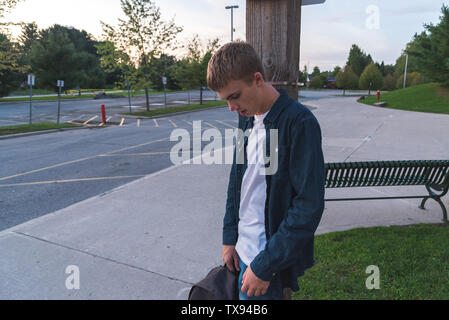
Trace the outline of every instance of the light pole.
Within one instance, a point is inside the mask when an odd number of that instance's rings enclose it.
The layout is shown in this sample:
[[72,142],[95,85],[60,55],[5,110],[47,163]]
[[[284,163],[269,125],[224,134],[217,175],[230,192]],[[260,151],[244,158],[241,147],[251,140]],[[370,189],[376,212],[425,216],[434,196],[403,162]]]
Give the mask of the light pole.
[[240,7],[238,5],[234,5],[232,6],[226,6],[225,9],[230,9],[231,11],[231,43],[233,40],[233,34],[234,30],[233,25],[233,9],[236,9]]
[[408,54],[406,54],[405,72],[404,73],[404,81],[403,88],[406,88],[407,75],[408,59]]

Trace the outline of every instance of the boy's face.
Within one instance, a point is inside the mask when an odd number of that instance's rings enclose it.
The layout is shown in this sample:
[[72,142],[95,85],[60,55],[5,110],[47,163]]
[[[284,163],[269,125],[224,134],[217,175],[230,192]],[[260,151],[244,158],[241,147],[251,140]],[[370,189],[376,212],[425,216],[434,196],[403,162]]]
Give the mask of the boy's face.
[[260,79],[261,75],[260,73],[256,73],[252,82],[251,83],[241,80],[232,80],[223,88],[217,91],[218,96],[222,99],[227,100],[230,111],[235,111],[242,116],[252,117],[256,114],[260,114],[261,104],[261,89],[260,85],[262,80]]

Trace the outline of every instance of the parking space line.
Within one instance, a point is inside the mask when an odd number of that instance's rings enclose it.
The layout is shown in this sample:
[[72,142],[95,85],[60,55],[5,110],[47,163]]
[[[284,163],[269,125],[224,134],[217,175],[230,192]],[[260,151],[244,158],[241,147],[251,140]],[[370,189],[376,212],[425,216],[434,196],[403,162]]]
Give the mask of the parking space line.
[[215,121],[227,126],[232,128],[236,129],[236,127],[232,125],[228,124],[223,121],[217,120],[215,120]]
[[168,119],[168,120],[176,129],[178,127],[172,120]]
[[214,126],[208,122],[207,121],[203,121],[203,122],[211,127],[216,129],[219,130],[216,126]]
[[4,181],[10,179],[22,176],[47,170],[67,165],[96,158],[101,156],[103,155],[107,155],[128,150],[135,148],[137,148],[155,143],[157,142],[168,141],[171,139],[169,138],[164,138],[156,140],[155,140],[137,145],[127,147],[123,148],[107,153],[94,155],[94,156],[78,159],[61,163],[46,167],[29,171],[9,176],[0,178],[0,181]]
[[158,122],[157,123],[156,119],[153,119],[154,122],[156,127],[159,127]]
[[97,115],[93,117],[83,123],[85,125],[97,118],[98,118],[98,115]]
[[130,176],[124,176],[108,177],[86,178],[71,179],[63,180],[42,181],[32,182],[19,183],[7,184],[0,184],[0,187],[22,186],[33,185],[51,184],[60,183],[80,182],[93,181],[120,179],[137,178],[138,178],[146,176],[144,175],[134,175]]

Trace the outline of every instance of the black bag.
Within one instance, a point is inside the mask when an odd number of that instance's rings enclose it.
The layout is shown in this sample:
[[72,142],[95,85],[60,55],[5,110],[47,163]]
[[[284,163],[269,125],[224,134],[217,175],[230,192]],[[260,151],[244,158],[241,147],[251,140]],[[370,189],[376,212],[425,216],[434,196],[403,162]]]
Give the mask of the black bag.
[[193,286],[190,291],[188,300],[238,300],[239,296],[238,291],[238,272],[232,272],[225,266],[220,266],[212,269],[205,278]]

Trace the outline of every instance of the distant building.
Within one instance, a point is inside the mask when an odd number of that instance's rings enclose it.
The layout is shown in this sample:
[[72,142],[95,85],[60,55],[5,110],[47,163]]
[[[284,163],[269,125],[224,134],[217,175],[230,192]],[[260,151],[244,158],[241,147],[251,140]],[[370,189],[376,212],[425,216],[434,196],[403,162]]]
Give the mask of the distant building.
[[337,89],[336,82],[336,77],[334,76],[327,76],[327,84],[325,86],[326,88],[333,89]]
[[[324,88],[333,89],[337,89],[336,82],[336,77],[334,76],[327,76],[327,83],[323,86]],[[307,87],[310,87],[310,84],[314,77],[311,77],[309,74],[307,77]]]

